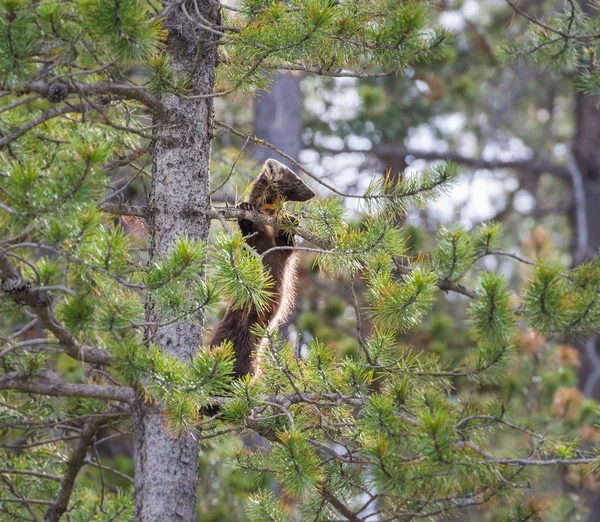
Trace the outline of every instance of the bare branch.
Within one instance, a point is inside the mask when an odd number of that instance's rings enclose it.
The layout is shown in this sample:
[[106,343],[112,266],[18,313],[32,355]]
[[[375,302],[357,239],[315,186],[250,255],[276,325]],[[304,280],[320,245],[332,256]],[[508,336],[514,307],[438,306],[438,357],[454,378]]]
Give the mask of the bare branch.
[[536,263],[520,256],[514,253],[496,250],[488,250],[479,256],[479,258],[489,255],[496,255],[500,256],[509,257],[518,261],[524,264],[532,266],[536,266]]
[[102,424],[102,419],[96,419],[84,425],[80,438],[73,452],[70,456],[66,472],[61,481],[61,488],[58,496],[55,502],[47,510],[44,517],[44,522],[58,522],[62,515],[67,511],[72,492],[75,485],[75,481],[79,472],[85,463],[86,456],[89,448],[93,443],[97,432]]
[[39,478],[56,481],[60,481],[61,477],[56,475],[52,475],[38,472],[28,470],[12,469],[7,468],[5,469],[0,469],[0,474],[8,474],[33,476]]
[[[155,111],[163,112],[164,107],[161,101],[149,93],[145,87],[137,86],[131,86],[119,83],[104,82],[90,83],[70,81],[64,84],[67,89],[69,94],[83,94],[87,95],[100,94],[111,94],[122,98],[136,100],[144,104]],[[46,97],[51,83],[41,82],[34,82],[25,85],[18,90],[23,94],[36,93]]]
[[352,511],[330,491],[326,488],[322,488],[321,493],[324,498],[341,514],[345,517],[351,522],[361,522],[364,520],[359,517]]
[[[375,153],[375,155],[401,157],[411,156],[428,161],[447,160],[463,165],[471,166],[477,169],[511,169],[536,172],[546,172],[555,176],[566,179],[570,179],[570,176],[568,168],[553,162],[538,158],[505,161],[501,160],[485,160],[481,158],[465,156],[454,152],[442,152],[411,150],[395,144],[380,144],[374,146],[373,150],[360,150],[344,149],[343,152]],[[343,151],[332,151],[338,153]]]
[[300,71],[309,72],[317,75],[331,77],[371,78],[378,78],[387,77],[396,74],[401,70],[397,69],[392,69],[388,71],[378,72],[363,72],[341,69],[333,70],[321,67],[315,67],[307,65],[284,62],[279,64],[262,66],[266,69],[283,70]]
[[246,139],[258,145],[260,145],[272,150],[287,160],[298,169],[318,183],[339,196],[358,199],[364,199],[365,195],[345,193],[339,190],[333,186],[325,182],[302,165],[295,160],[295,159],[268,142],[248,133],[241,132],[223,122],[214,119],[214,124],[241,138]]
[[128,475],[122,473],[115,469],[111,467],[105,466],[92,461],[93,460],[86,459],[85,464],[107,471],[114,474],[119,477],[124,479],[133,484],[134,483],[134,479]]
[[148,149],[144,147],[132,151],[129,155],[124,156],[106,163],[102,167],[103,170],[109,170],[125,166],[137,160],[146,153],[148,152]]
[[[213,219],[233,219],[237,220],[242,219],[258,222],[271,226],[277,229],[281,229],[281,224],[276,217],[267,216],[257,211],[251,211],[230,207],[213,207],[209,209],[197,211]],[[291,230],[295,234],[325,250],[330,250],[334,246],[314,233],[299,227],[295,227]]]
[[135,216],[144,218],[148,216],[148,208],[144,206],[135,206],[123,204],[107,203],[103,203],[98,206],[101,210],[112,214],[130,216]]
[[15,371],[4,374],[0,376],[0,390],[11,389],[30,393],[61,397],[83,397],[104,400],[114,400],[128,403],[133,401],[134,394],[132,389],[123,387],[103,385],[75,384],[63,381],[54,374],[47,370],[42,373],[38,376],[32,378],[27,373]]

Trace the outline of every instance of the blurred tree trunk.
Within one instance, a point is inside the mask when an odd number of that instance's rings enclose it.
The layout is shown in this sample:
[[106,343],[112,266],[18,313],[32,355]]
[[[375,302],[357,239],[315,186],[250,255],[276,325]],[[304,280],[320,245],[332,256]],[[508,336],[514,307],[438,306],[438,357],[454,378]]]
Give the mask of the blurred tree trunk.
[[[302,146],[302,118],[303,96],[300,88],[301,76],[291,72],[281,72],[276,75],[269,91],[262,94],[254,100],[254,124],[255,134],[260,138],[274,145],[283,152],[297,160]],[[289,166],[289,162],[271,150],[257,145],[253,147],[253,157],[261,163],[270,158],[274,158]]]
[[[184,236],[191,240],[207,242],[210,222],[192,211],[209,205],[209,167],[213,119],[213,98],[192,100],[169,94],[163,98],[165,109],[163,113],[152,115],[155,134],[171,138],[154,141],[151,149],[153,183],[149,201],[150,214],[149,225],[149,263],[172,249],[177,238]],[[161,404],[147,402],[141,392],[134,405],[135,520],[141,522],[196,521],[198,478],[198,442],[191,432],[175,436],[166,430]],[[168,36],[165,49],[173,73],[180,79],[191,77],[190,95],[209,94],[214,90],[217,55],[217,45],[198,45],[199,41],[209,42],[217,38],[214,34],[206,32],[184,17],[180,9],[169,9],[165,19]],[[201,316],[195,320],[186,320],[163,326],[150,326],[147,336],[165,352],[190,362],[201,343],[202,335]],[[217,25],[220,20],[219,8],[209,0],[198,0],[198,5],[203,17]],[[153,309],[151,300],[147,305],[147,321],[158,324],[163,320]]]
[[[573,147],[573,159],[568,166],[571,174],[574,199],[574,209],[571,217],[574,231],[573,258],[574,264],[578,264],[598,253],[600,246],[600,210],[597,205],[600,200],[600,112],[599,108],[600,98],[596,96],[588,96],[578,91],[575,96],[575,118],[576,132]],[[588,395],[600,400],[600,360],[597,343],[592,340],[585,343],[585,348],[583,352],[580,376],[582,390]],[[594,0],[584,0],[582,3],[585,10],[591,13],[595,8]]]
[[598,203],[600,199],[600,111],[598,107],[600,100],[599,96],[587,96],[579,91],[576,95],[576,135],[573,150],[576,165],[579,172],[571,173],[576,176],[580,174],[583,187],[582,201],[575,200],[576,207],[585,215],[585,223],[576,222],[578,240],[575,245],[575,262],[580,263],[585,256],[590,257],[597,253],[600,246],[600,213],[598,209]]
[[[600,112],[599,108],[600,98],[596,96],[587,96],[578,90],[575,100],[576,133],[573,148],[573,159],[570,166],[574,198],[574,209],[572,214],[573,230],[575,230],[575,239],[572,250],[574,264],[578,264],[598,253],[600,246],[600,210],[598,206],[600,199]],[[599,338],[591,338],[580,344],[581,363],[580,370],[580,387],[585,395],[600,400],[600,373]],[[588,522],[600,520],[600,493],[590,493],[587,498],[590,510]],[[583,9],[590,13],[598,8],[594,0],[582,0]]]
[[[302,79],[300,75],[290,72],[278,72],[276,75],[269,91],[264,92],[254,100],[254,129],[257,136],[272,144],[296,160],[298,160],[299,154],[302,147],[302,114],[304,98],[300,86]],[[274,158],[291,167],[290,162],[273,151],[257,144],[252,151],[253,156],[257,162],[262,163],[270,158]],[[288,325],[293,323],[298,314],[296,306],[287,321],[279,327],[279,332],[282,337],[288,339],[290,334]]]
[[[598,108],[599,98],[595,96],[587,96],[580,92],[576,93],[576,134],[573,149],[574,160],[570,168],[573,180],[574,208],[571,216],[575,238],[572,249],[574,264],[578,264],[596,254],[600,248],[600,211],[598,207],[600,200],[600,112]],[[579,344],[581,364],[579,374],[580,388],[586,396],[600,400],[600,359],[598,338],[593,338]],[[600,495],[596,493],[588,493],[588,503],[590,510],[588,521],[591,522],[600,520]]]

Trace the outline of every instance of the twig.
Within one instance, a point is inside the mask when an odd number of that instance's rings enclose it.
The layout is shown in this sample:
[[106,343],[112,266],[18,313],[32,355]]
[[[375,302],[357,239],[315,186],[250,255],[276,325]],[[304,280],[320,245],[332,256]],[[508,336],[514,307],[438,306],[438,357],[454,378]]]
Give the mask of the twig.
[[235,167],[243,152],[250,140],[250,134],[246,139],[237,156],[232,164],[229,172],[227,176],[223,182],[216,188],[210,192],[209,197],[219,190],[228,182],[232,175],[234,171]]
[[44,517],[44,522],[57,522],[67,510],[68,506],[77,476],[85,463],[85,459],[89,448],[93,443],[97,432],[103,421],[98,418],[84,425],[80,438],[73,452],[70,456],[66,472],[61,481],[61,489],[56,500],[47,510]]

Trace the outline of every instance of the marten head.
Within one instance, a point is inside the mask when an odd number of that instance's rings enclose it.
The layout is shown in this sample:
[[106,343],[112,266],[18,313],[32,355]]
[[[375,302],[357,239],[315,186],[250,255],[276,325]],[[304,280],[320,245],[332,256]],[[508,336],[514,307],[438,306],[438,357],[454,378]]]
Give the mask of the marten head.
[[265,162],[262,170],[252,187],[249,197],[249,202],[253,204],[266,205],[272,205],[283,200],[301,202],[306,201],[314,197],[315,193],[290,169],[275,159],[270,159]]

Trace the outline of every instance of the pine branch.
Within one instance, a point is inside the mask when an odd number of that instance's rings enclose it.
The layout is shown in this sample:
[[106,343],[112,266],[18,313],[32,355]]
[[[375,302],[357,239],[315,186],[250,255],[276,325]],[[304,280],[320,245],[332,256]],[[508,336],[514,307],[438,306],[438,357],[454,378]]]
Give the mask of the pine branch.
[[[280,229],[280,225],[275,217],[266,216],[258,212],[252,211],[248,211],[231,207],[214,207],[208,211],[202,213],[213,219],[244,219],[261,223],[275,227]],[[327,241],[321,238],[315,234],[303,228],[297,227],[293,229],[294,233],[325,251],[330,251],[334,246]],[[478,298],[477,292],[461,284],[454,283],[440,279],[438,279],[437,285],[440,290],[447,291],[451,291],[462,294],[472,299]],[[401,265],[397,263],[397,270],[403,274],[411,274],[412,268]],[[299,247],[294,249],[310,251],[312,252],[315,250]]]
[[97,399],[110,401],[112,400],[129,403],[133,401],[134,397],[133,389],[123,387],[104,385],[74,384],[63,381],[50,371],[46,370],[36,377],[31,377],[25,372],[10,372],[0,376],[0,389],[5,390],[11,389],[29,393],[60,397],[77,397]]
[[600,39],[600,33],[586,34],[570,34],[544,23],[530,15],[521,9],[511,0],[505,0],[508,5],[518,14],[530,21],[533,24],[559,36],[566,40],[570,39],[581,40],[589,40]]
[[61,346],[70,357],[88,363],[105,365],[110,362],[110,356],[108,352],[100,348],[80,345],[69,330],[57,319],[51,309],[49,297],[46,292],[32,291],[30,283],[24,279],[19,271],[15,269],[4,251],[0,251],[0,278],[3,282],[0,288],[7,292],[7,280],[14,290],[10,295],[19,304],[29,306],[42,323],[59,341]]
[[[469,288],[464,285],[439,278],[438,279],[436,285],[440,290],[445,291],[450,291],[464,295],[472,299],[475,299],[479,297],[479,295],[476,291]],[[402,274],[407,275],[411,274],[413,270],[411,267],[403,265],[396,261],[396,268],[398,272]]]
[[47,110],[40,115],[30,120],[12,132],[1,138],[0,139],[0,149],[1,149],[8,145],[32,129],[51,119],[71,113],[83,113],[87,111],[88,107],[82,103],[77,105],[66,105],[53,109]]

